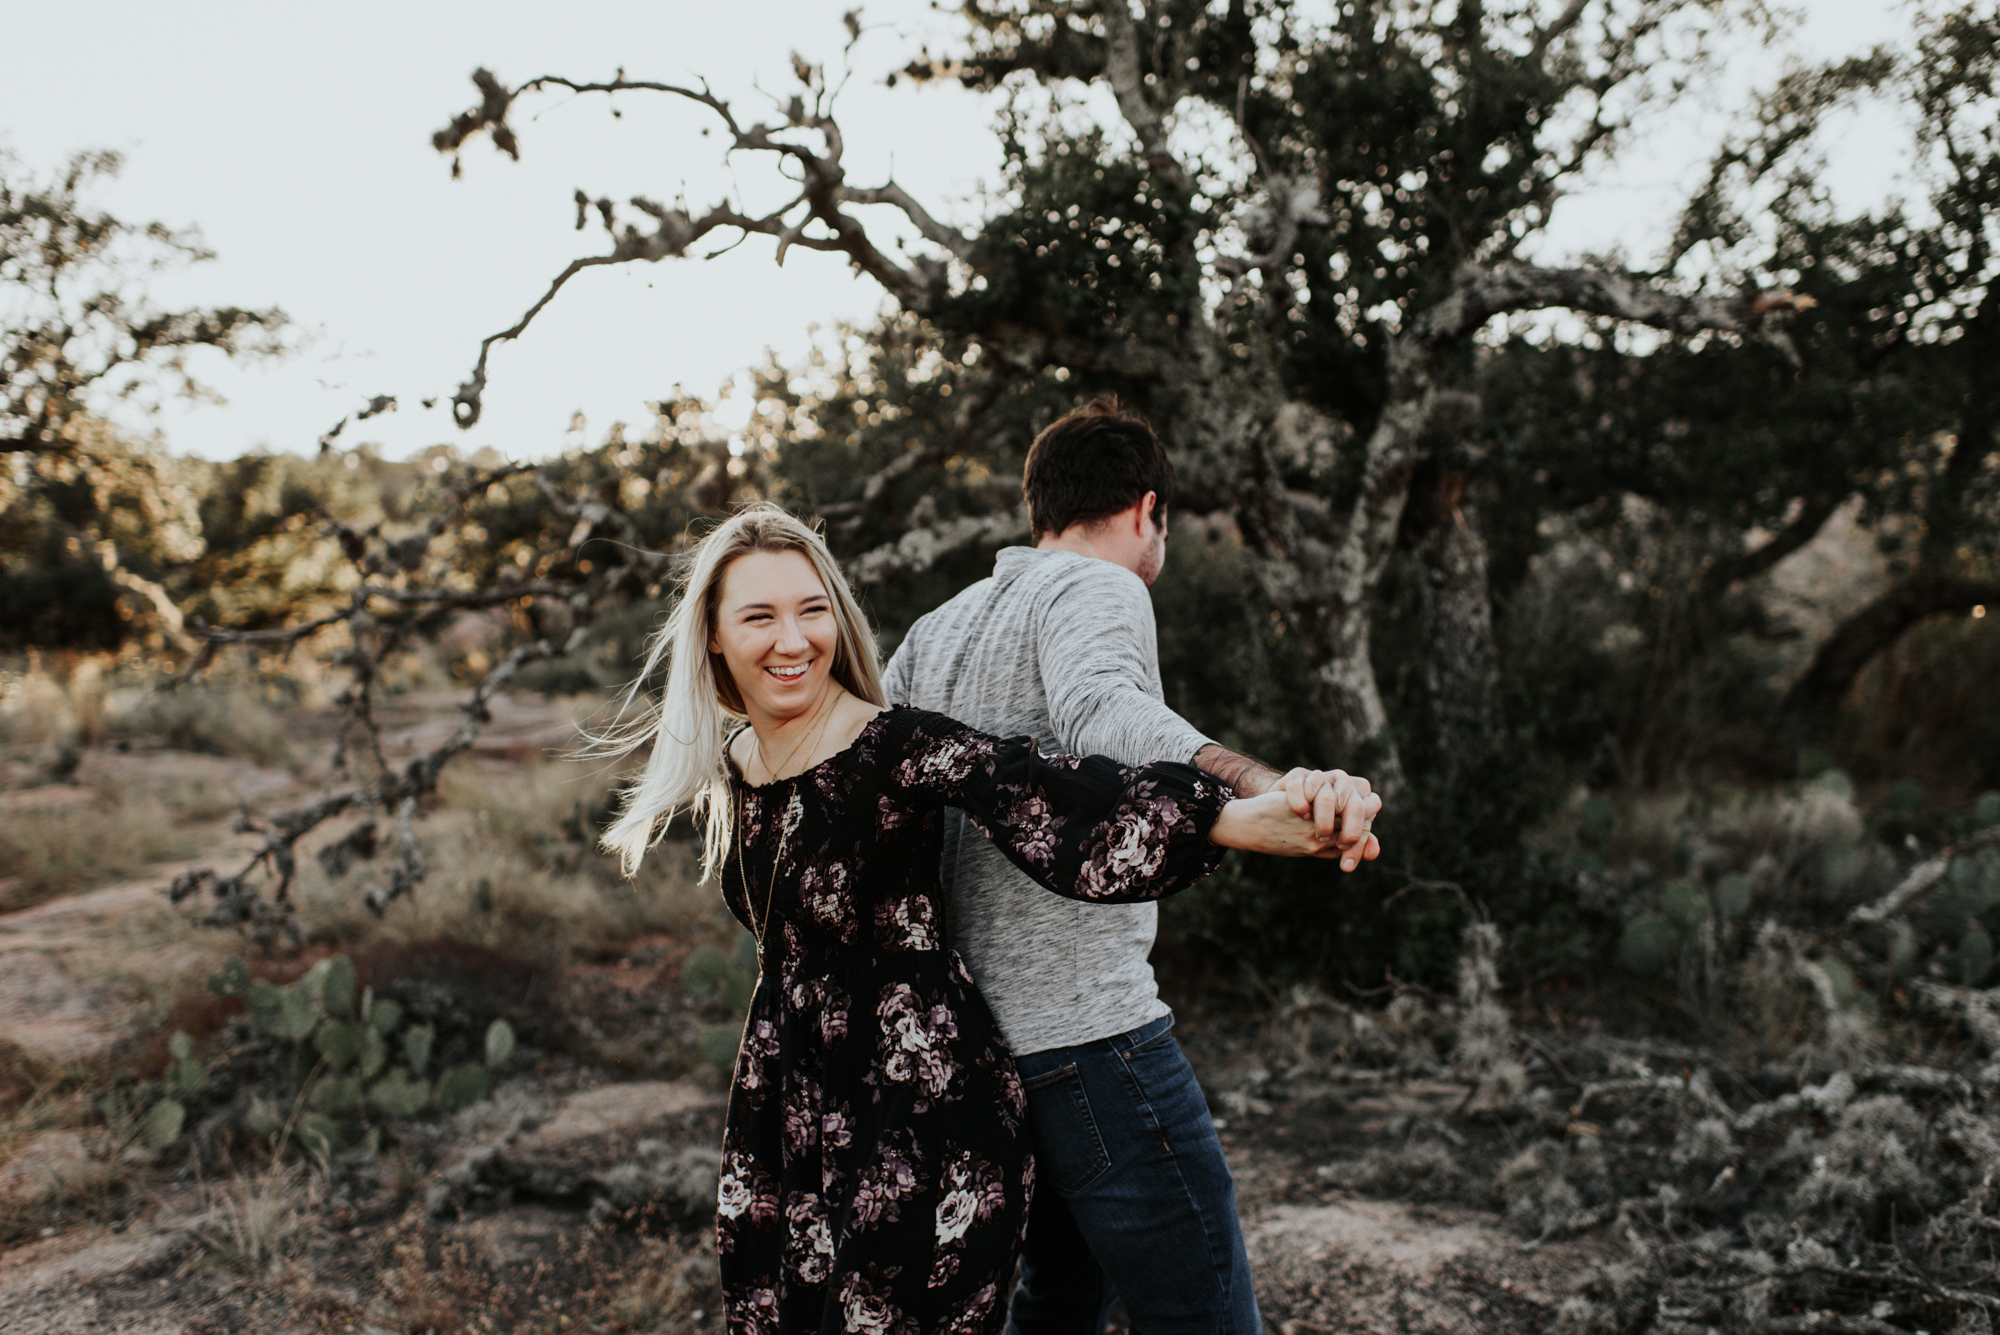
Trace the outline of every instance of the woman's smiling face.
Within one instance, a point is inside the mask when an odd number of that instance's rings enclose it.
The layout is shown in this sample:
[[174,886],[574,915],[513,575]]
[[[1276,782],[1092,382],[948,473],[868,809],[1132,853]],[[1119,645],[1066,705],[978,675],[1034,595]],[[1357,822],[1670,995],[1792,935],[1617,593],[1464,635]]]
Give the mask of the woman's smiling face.
[[833,662],[840,632],[832,602],[810,559],[797,551],[751,552],[732,561],[722,574],[709,652],[719,654],[751,716],[781,721],[796,716],[819,700]]

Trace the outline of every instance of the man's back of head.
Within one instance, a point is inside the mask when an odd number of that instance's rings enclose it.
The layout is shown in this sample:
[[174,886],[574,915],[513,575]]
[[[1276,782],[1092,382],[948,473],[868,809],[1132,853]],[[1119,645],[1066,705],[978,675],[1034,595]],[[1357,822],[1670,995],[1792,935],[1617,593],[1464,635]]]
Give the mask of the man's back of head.
[[1122,410],[1115,398],[1099,398],[1062,416],[1038,435],[1029,451],[1022,481],[1034,541],[1060,537],[1076,526],[1095,526],[1138,505],[1149,492],[1155,496],[1151,523],[1163,530],[1174,487],[1174,472],[1163,445],[1145,420]]

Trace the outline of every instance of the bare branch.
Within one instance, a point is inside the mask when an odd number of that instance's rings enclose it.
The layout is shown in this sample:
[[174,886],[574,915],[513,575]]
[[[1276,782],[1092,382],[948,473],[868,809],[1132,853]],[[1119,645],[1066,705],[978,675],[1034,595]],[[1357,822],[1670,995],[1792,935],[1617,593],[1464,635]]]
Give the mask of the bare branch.
[[[715,230],[735,231],[737,243],[754,234],[776,238],[779,264],[792,247],[846,255],[856,268],[874,278],[904,307],[921,313],[939,302],[948,292],[946,265],[932,258],[898,263],[873,242],[862,223],[842,206],[886,205],[902,211],[924,238],[961,262],[972,263],[972,239],[940,222],[894,181],[868,188],[849,186],[842,161],[845,145],[838,123],[821,109],[823,83],[816,68],[799,62],[806,85],[816,91],[811,109],[796,95],[787,106],[785,123],[742,125],[728,103],[707,89],[620,77],[606,82],[581,82],[553,75],[533,79],[509,93],[484,69],[474,75],[483,101],[432,138],[437,149],[455,154],[466,140],[483,129],[491,131],[498,146],[518,158],[518,143],[505,121],[514,101],[527,93],[555,87],[582,93],[654,92],[695,102],[717,115],[730,137],[730,151],[769,152],[798,165],[800,193],[779,209],[753,218],[722,202],[697,218],[685,209],[637,197],[629,205],[655,221],[651,231],[629,224],[620,229],[610,200],[594,202],[613,243],[611,253],[573,260],[512,326],[483,340],[474,371],[453,396],[453,416],[462,429],[479,421],[492,345],[519,337],[572,277],[590,267],[688,257],[691,247]],[[790,130],[820,136],[819,150],[783,137]],[[591,201],[578,194],[579,227]]]
[[949,554],[982,543],[999,543],[1017,540],[1029,534],[1027,510],[1024,504],[1011,511],[979,516],[964,516],[940,524],[907,532],[896,542],[867,552],[847,563],[848,573],[856,584],[870,585],[897,574],[916,573],[927,569]]
[[1813,299],[1786,293],[1747,292],[1724,297],[1674,294],[1628,272],[1592,269],[1551,269],[1508,263],[1487,270],[1464,271],[1450,295],[1414,318],[1400,345],[1402,367],[1392,366],[1392,374],[1414,372],[1413,358],[1427,361],[1441,348],[1473,332],[1496,314],[1560,307],[1659,328],[1682,336],[1715,329],[1765,343],[1796,367],[1798,354],[1781,327],[1783,314],[1811,308]]
[[1854,908],[1847,921],[1856,926],[1868,925],[1884,921],[1898,913],[1941,881],[1955,858],[1978,848],[2000,843],[2000,827],[1994,827],[1974,834],[1942,849],[1934,856],[1916,865],[1890,893],[1875,902]]

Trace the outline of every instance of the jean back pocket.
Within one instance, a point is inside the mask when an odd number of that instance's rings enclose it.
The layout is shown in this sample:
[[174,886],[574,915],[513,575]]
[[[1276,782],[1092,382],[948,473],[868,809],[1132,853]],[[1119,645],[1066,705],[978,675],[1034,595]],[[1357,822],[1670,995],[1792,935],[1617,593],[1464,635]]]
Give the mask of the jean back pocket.
[[1025,1081],[1039,1171],[1065,1196],[1084,1189],[1110,1168],[1111,1161],[1076,1064],[1071,1064]]

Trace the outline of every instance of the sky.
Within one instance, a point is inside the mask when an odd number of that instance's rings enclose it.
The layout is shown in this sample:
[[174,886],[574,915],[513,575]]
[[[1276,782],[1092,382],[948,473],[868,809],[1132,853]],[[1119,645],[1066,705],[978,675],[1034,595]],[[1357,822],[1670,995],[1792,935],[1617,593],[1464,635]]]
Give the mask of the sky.
[[[885,307],[880,287],[850,273],[841,257],[794,251],[779,270],[770,240],[756,237],[718,260],[608,266],[575,278],[519,341],[495,347],[482,422],[460,433],[448,411],[484,336],[511,325],[569,260],[607,248],[602,229],[575,232],[573,194],[670,200],[684,191],[695,211],[737,190],[754,203],[770,191],[769,163],[748,155],[727,167],[702,109],[653,96],[537,96],[517,106],[518,164],[476,140],[456,181],[429,136],[476,99],[469,73],[484,65],[512,84],[541,73],[709,82],[750,119],[796,87],[789,53],[850,73],[838,106],[851,182],[869,186],[893,177],[943,219],[971,226],[1000,167],[991,103],[952,86],[886,88],[884,76],[926,45],[948,50],[957,27],[924,0],[869,0],[853,51],[834,0],[535,4],[517,0],[346,0],[341,5],[97,0],[86,40],[67,6],[18,7],[0,50],[0,146],[43,175],[80,149],[115,148],[127,166],[91,198],[127,218],[196,226],[218,259],[160,275],[151,290],[162,305],[282,306],[292,318],[290,356],[244,367],[205,353],[191,367],[223,401],[170,404],[156,419],[124,418],[137,428],[158,427],[171,450],[222,459],[258,449],[310,452],[323,432],[377,394],[397,396],[399,411],[347,427],[341,445],[373,444],[391,458],[442,443],[533,459],[600,438],[612,422],[649,423],[646,402],[684,391],[712,396],[767,353],[797,361],[818,329],[870,320]],[[1640,259],[1652,251],[1735,108],[1784,58],[1745,43],[1722,82],[1653,115],[1631,151],[1558,209],[1539,258],[1619,248]],[[1860,0],[1804,0],[1786,27],[1785,50],[1812,58],[1896,40],[1903,10]],[[1878,115],[1854,119],[1833,136],[1827,172],[1841,203],[1863,204],[1897,188],[1896,127]],[[910,233],[897,214],[867,212],[884,239]],[[740,392],[717,412],[726,426],[748,411]]]

